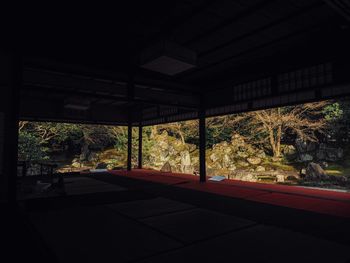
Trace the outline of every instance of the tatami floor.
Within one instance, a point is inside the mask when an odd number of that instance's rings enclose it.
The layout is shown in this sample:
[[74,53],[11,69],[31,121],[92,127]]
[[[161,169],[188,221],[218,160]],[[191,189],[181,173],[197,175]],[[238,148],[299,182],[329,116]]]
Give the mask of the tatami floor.
[[[302,193],[296,194],[275,192],[265,189],[252,189],[245,184],[241,186],[216,183],[199,184],[188,176],[165,175],[158,173],[150,174],[146,171],[134,171],[130,173],[121,171],[112,173],[89,174],[72,178],[64,178],[68,196],[26,200],[22,205],[23,213],[33,232],[37,234],[50,262],[309,262],[349,262],[350,231],[348,218],[340,214],[313,211],[306,206],[299,208],[284,206],[283,200],[292,200],[291,198],[315,198]],[[349,200],[342,195],[326,200],[323,195],[316,198],[330,202],[341,202],[347,205]],[[281,200],[279,204],[254,199],[264,195]],[[219,193],[220,187],[228,187],[233,193],[237,190],[236,196]],[[280,195],[288,195],[290,199],[277,198]]]

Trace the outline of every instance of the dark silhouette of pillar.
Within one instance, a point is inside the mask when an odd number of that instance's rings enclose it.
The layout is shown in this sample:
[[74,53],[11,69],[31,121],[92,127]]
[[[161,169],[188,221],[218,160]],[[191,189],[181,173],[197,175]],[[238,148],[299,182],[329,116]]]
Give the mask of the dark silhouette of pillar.
[[139,134],[138,138],[139,142],[138,149],[138,169],[142,169],[142,138],[143,140],[142,132],[143,128],[141,124],[139,124]]
[[203,107],[201,107],[201,109],[199,111],[199,154],[200,174],[200,182],[205,182],[206,180],[206,157],[205,153],[206,149],[206,132],[205,113]]
[[132,167],[132,124],[131,119],[129,116],[128,127],[128,134],[127,151],[127,170],[130,171],[131,171]]
[[1,199],[11,204],[15,205],[17,200],[16,193],[17,164],[18,144],[18,132],[19,110],[19,93],[22,82],[22,64],[21,55],[15,47],[13,50],[0,50],[0,56],[1,60],[0,67],[0,80],[2,84],[0,99],[0,150],[2,154],[0,154],[0,189]]

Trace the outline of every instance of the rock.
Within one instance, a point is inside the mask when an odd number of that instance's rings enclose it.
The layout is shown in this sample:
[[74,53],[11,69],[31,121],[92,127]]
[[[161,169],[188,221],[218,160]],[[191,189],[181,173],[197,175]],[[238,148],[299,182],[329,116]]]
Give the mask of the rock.
[[274,162],[281,162],[282,160],[282,158],[280,157],[272,157],[271,161],[272,160]]
[[297,157],[297,152],[296,148],[292,145],[285,145],[285,147],[283,149],[283,154],[287,159],[288,160],[295,160]]
[[281,174],[277,174],[276,177],[276,181],[279,182],[285,182],[285,176]]
[[263,150],[259,150],[257,154],[256,153],[256,157],[258,157],[262,159],[266,158],[266,155],[264,151]]
[[283,149],[283,154],[286,155],[295,155],[297,153],[296,148],[292,145],[285,145],[285,147]]
[[260,159],[262,158],[256,157],[250,157],[248,158],[247,159],[247,160],[250,164],[255,165],[256,165],[260,164],[262,160]]
[[246,153],[241,151],[238,151],[236,154],[237,156],[242,158],[246,158],[250,155]]
[[323,149],[319,149],[316,154],[317,159],[320,160],[325,160],[327,158],[327,154],[326,153]]
[[307,150],[307,143],[301,139],[299,138],[298,137],[295,141],[295,146],[298,152],[301,153],[305,153]]
[[80,163],[75,161],[76,162],[74,162],[70,165],[74,168],[80,168],[81,166],[81,164]]
[[209,168],[207,168],[206,171],[206,175],[209,176],[214,176],[218,174],[219,174],[217,169]]
[[219,156],[214,153],[212,153],[209,158],[211,158],[209,159],[213,162],[217,162],[215,161],[219,160]]
[[344,150],[342,148],[338,148],[337,151],[337,156],[340,160],[341,159],[344,157]]
[[309,154],[305,153],[301,153],[299,156],[301,162],[308,162],[313,160],[313,156]]
[[257,182],[258,180],[258,178],[256,174],[250,173],[246,171],[240,171],[233,174],[231,174],[230,178],[233,179],[252,182]]
[[168,161],[166,162],[165,162],[163,166],[160,170],[162,172],[170,172],[171,174],[172,170],[170,163]]
[[81,148],[81,153],[79,157],[80,161],[84,161],[88,160],[88,157],[90,153],[89,146],[88,144],[83,144],[83,146]]
[[326,161],[322,161],[321,163],[320,161],[320,166],[324,169],[328,167],[328,163]]
[[314,180],[325,180],[329,179],[329,177],[322,168],[319,164],[312,162],[310,163],[309,163],[306,169],[306,173],[305,180],[313,181]]
[[248,167],[249,165],[249,163],[244,161],[241,161],[241,160],[237,162],[237,165],[243,167]]
[[321,143],[318,150],[316,154],[317,159],[320,160],[330,161],[333,162],[343,159],[344,155],[344,150],[341,148],[328,147],[326,144],[322,143]]
[[181,172],[185,173],[189,173],[192,174],[193,172],[193,168],[191,163],[191,159],[190,156],[189,151],[185,150],[187,151],[183,151],[180,153],[181,159]]
[[98,156],[96,152],[90,152],[90,153],[87,158],[88,163],[89,162],[93,162],[98,160]]
[[229,156],[226,154],[224,154],[222,162],[222,166],[223,168],[227,168],[231,165],[231,161]]
[[317,143],[313,142],[309,142],[308,144],[307,142],[306,150],[307,152],[311,152],[315,151],[317,147]]
[[96,167],[96,169],[107,169],[107,165],[108,166],[106,163],[102,162],[100,163],[98,163]]
[[237,169],[235,165],[233,164],[231,164],[228,169],[230,171],[235,171]]
[[298,181],[299,178],[298,177],[293,175],[288,175],[290,176],[287,176],[286,180],[291,181]]
[[257,172],[265,172],[266,171],[265,167],[261,166],[257,166],[255,170]]

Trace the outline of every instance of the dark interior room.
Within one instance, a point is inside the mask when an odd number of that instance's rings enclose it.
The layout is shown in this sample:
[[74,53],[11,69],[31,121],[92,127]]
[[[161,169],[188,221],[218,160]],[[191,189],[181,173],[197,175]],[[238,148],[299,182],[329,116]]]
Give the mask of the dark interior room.
[[68,262],[350,262],[350,2],[346,0],[212,0],[142,1],[117,1],[112,5],[85,3],[80,5],[48,3],[37,7],[31,3],[16,7],[16,13],[8,12],[0,46],[0,186],[1,262]]

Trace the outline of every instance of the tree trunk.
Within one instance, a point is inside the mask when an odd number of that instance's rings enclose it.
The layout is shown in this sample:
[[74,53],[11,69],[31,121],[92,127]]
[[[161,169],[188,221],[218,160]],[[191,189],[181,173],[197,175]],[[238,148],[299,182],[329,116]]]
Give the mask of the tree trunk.
[[275,142],[274,133],[273,129],[269,129],[269,137],[270,143],[272,150],[274,158],[275,157],[279,157],[277,156],[276,155],[276,146]]

